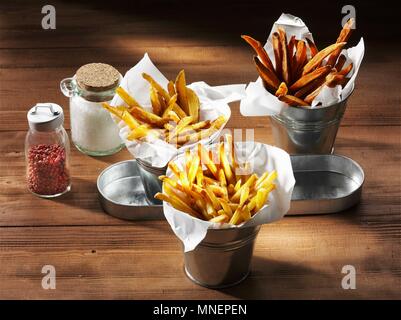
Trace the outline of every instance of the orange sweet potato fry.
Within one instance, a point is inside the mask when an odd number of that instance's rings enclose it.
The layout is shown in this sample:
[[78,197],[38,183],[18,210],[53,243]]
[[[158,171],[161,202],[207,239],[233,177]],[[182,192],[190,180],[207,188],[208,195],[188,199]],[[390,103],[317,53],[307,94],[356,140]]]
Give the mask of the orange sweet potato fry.
[[290,95],[282,95],[278,97],[279,100],[284,102],[290,105],[290,106],[299,107],[299,106],[304,107],[308,106],[310,105],[303,100],[294,96]]
[[279,87],[275,93],[275,94],[277,97],[282,95],[286,95],[288,93],[288,89],[286,83],[284,82],[282,82]]
[[293,84],[289,87],[290,91],[295,91],[299,90],[314,80],[319,78],[323,78],[329,73],[332,68],[329,66],[324,66],[318,68],[311,72],[304,75]]
[[254,56],[254,59],[255,65],[259,74],[263,80],[265,85],[269,91],[273,93],[275,92],[280,84],[280,82],[274,73],[272,73],[269,69],[265,67],[258,57]]
[[260,42],[251,37],[246,35],[242,35],[241,37],[252,47],[258,56],[259,58],[265,66],[267,68],[271,71],[274,72],[274,68],[270,58],[269,57],[267,53],[263,47]]
[[311,39],[307,38],[306,39],[306,40],[310,49],[311,55],[313,57],[317,54],[319,50],[317,48],[315,44]]
[[283,80],[287,83],[290,83],[290,79],[289,60],[287,48],[287,40],[285,30],[282,28],[278,28],[279,34],[280,44],[282,52],[282,76]]
[[338,49],[340,49],[347,43],[343,42],[339,42],[341,43],[336,43],[329,46],[318,52],[303,68],[303,72],[302,74],[304,75],[310,72],[321,63],[323,59],[329,55],[334,51]]
[[280,40],[279,35],[277,32],[274,32],[272,36],[272,41],[275,59],[275,68],[277,77],[280,79],[282,78],[282,52]]

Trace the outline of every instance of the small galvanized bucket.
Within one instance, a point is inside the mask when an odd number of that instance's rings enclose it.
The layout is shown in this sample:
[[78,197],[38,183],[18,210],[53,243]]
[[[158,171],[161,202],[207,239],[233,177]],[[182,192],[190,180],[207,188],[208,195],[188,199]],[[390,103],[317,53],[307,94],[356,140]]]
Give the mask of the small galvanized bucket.
[[136,159],[137,162],[142,183],[144,187],[145,193],[147,200],[150,204],[162,204],[162,201],[154,198],[155,193],[162,191],[162,181],[160,181],[158,177],[166,174],[167,166],[161,168],[157,167],[154,167],[149,163],[139,159]]
[[346,99],[338,103],[329,106],[313,108],[289,107],[284,110],[280,115],[270,116],[273,134],[276,146],[283,149],[291,154],[328,154],[332,153],[335,140],[341,120],[345,111],[347,102],[349,95]]
[[220,229],[209,229],[206,236],[198,246],[192,251],[184,253],[185,269],[186,275],[194,282],[202,286],[215,289],[229,287],[237,284],[244,280],[249,275],[255,240],[260,229],[260,225],[255,227]]

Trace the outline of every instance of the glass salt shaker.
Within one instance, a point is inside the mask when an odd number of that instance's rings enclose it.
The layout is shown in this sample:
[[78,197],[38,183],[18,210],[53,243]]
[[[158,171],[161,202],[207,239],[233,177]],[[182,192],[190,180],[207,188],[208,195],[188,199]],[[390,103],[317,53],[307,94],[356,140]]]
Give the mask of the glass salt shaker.
[[121,74],[113,67],[107,64],[101,63],[90,63],[80,67],[72,78],[67,78],[61,81],[60,88],[64,95],[70,98],[70,110],[71,132],[72,141],[79,151],[90,156],[105,156],[113,154],[121,150],[124,146],[119,134],[119,127],[113,120],[109,112],[102,107],[102,102],[109,102],[113,99],[116,89],[119,85],[122,79]]
[[63,127],[64,115],[62,108],[58,105],[53,103],[38,103],[28,111],[27,115],[29,126],[29,130],[26,136],[25,145],[26,170],[27,184],[29,190],[34,194],[41,197],[50,198],[59,196],[69,191],[71,187],[71,183],[69,165],[69,159],[70,147],[68,135]]

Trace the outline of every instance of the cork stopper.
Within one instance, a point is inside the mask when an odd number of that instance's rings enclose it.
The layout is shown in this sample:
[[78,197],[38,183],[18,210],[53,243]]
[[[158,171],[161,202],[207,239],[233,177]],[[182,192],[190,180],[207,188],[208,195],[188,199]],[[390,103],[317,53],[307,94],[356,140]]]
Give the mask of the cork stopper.
[[79,86],[84,89],[90,91],[97,92],[106,91],[112,89],[118,85],[120,74],[115,68],[110,65],[102,63],[91,63],[82,66],[77,70],[76,75],[76,80]]

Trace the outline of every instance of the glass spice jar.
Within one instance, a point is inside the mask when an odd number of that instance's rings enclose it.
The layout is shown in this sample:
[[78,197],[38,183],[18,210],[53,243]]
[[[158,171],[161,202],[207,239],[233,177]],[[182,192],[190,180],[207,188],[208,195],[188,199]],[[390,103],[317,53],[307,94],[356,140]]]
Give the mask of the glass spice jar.
[[25,145],[26,173],[28,189],[34,194],[41,197],[50,198],[59,196],[69,191],[71,187],[71,183],[69,165],[69,156],[70,148],[68,135],[63,127],[64,115],[62,108],[58,105],[53,103],[39,103],[30,109],[27,115],[29,126],[29,130],[26,136]]
[[115,91],[121,82],[122,76],[115,68],[107,64],[99,63],[90,63],[79,68],[73,78],[67,78],[61,81],[60,88],[64,95],[70,98],[70,109],[71,135],[74,145],[83,153],[92,156],[104,156],[113,154],[121,150],[124,146],[119,134],[119,127],[115,124],[108,111],[103,108],[101,102],[110,102],[115,95]]

